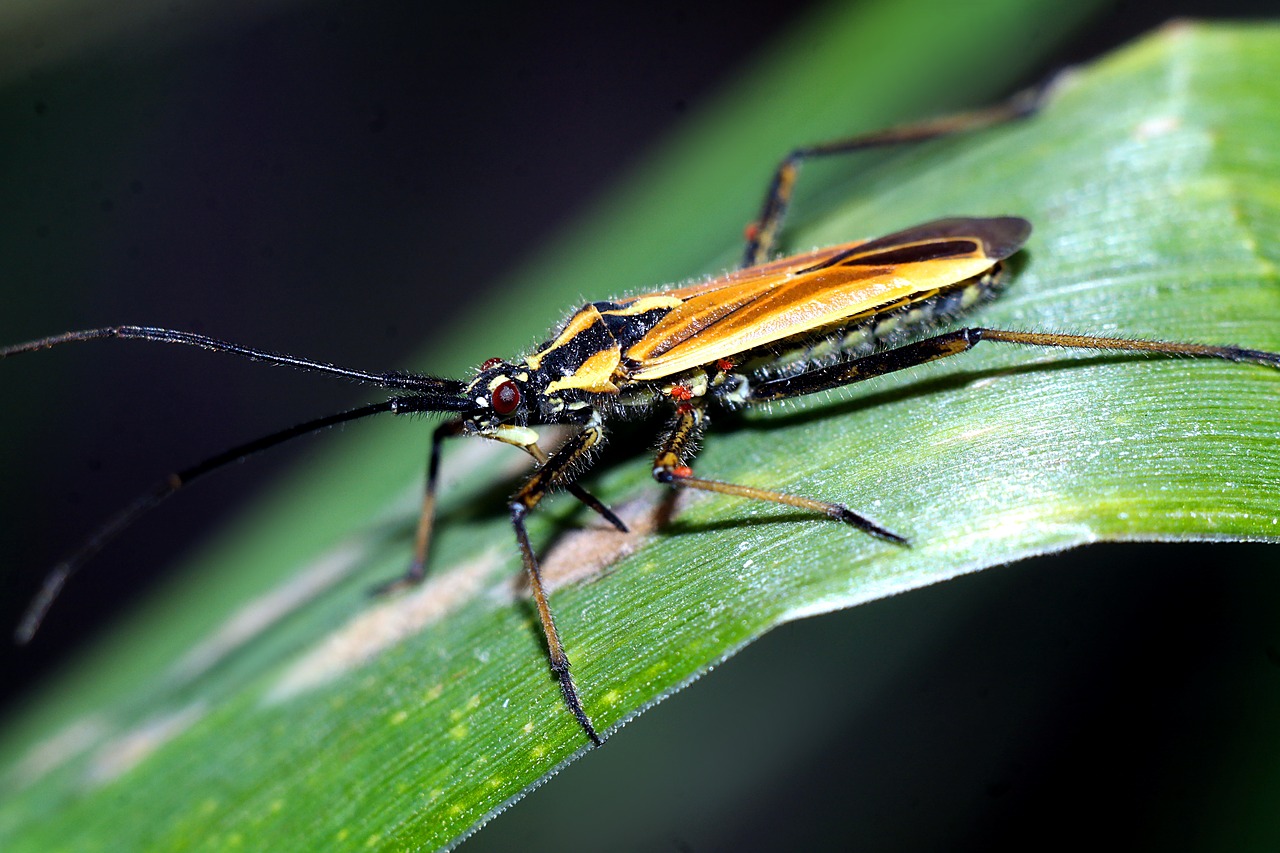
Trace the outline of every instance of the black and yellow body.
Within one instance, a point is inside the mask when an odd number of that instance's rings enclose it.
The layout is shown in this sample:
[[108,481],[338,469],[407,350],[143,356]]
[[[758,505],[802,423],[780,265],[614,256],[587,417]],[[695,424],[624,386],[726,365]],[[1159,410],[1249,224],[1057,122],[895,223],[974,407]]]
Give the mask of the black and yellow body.
[[[749,228],[742,269],[694,284],[583,305],[555,329],[547,341],[520,359],[490,359],[467,381],[396,372],[368,372],[265,351],[185,332],[136,325],[74,331],[0,349],[0,358],[72,342],[116,338],[184,344],[364,382],[398,392],[381,402],[310,421],[241,445],[166,478],[110,521],[49,575],[16,632],[20,641],[30,640],[63,584],[93,554],[144,512],[201,476],[245,457],[325,427],[382,413],[442,412],[449,416],[433,433],[417,538],[410,569],[392,588],[422,580],[431,539],[441,445],[447,437],[466,435],[512,444],[532,456],[538,465],[507,504],[548,647],[550,664],[568,707],[593,743],[602,742],[582,700],[555,624],[525,523],[526,516],[553,490],[564,489],[621,530],[626,526],[578,483],[611,422],[654,414],[667,422],[653,465],[653,477],[663,484],[780,503],[831,517],[903,547],[907,539],[842,504],[693,476],[693,455],[714,409],[743,407],[825,391],[963,352],[982,341],[1212,358],[1280,367],[1280,354],[1235,347],[971,327],[938,331],[995,296],[1006,285],[1004,261],[1020,250],[1032,231],[1028,221],[1014,216],[945,218],[877,238],[771,260],[800,163],[806,158],[932,138],[1025,116],[1034,110],[1037,98],[1020,97],[996,108],[795,150],[778,165],[758,220]],[[535,426],[569,424],[571,435],[552,453],[542,450]]]
[[1001,262],[1020,248],[1032,229],[1027,221],[1013,217],[939,220],[879,239],[836,246],[750,268],[687,287],[584,305],[558,329],[552,338],[516,364],[498,362],[485,369],[467,388],[478,406],[499,405],[487,397],[507,381],[518,396],[506,419],[527,422],[591,422],[594,411],[651,405],[663,399],[691,400],[706,397],[731,406],[754,401],[754,390],[769,379],[863,356],[958,316],[996,295],[1002,280]]

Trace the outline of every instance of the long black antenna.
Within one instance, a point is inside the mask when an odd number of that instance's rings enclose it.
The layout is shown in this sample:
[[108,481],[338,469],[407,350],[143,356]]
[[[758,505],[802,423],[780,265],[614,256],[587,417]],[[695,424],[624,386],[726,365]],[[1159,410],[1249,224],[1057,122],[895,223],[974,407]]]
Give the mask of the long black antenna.
[[459,381],[397,371],[379,373],[346,368],[314,360],[256,349],[194,333],[155,327],[123,325],[62,333],[44,338],[0,348],[0,359],[14,355],[46,349],[69,343],[114,338],[190,345],[217,352],[227,353],[253,360],[305,370],[325,373],[385,388],[432,394],[457,395],[466,387]]
[[[144,514],[189,484],[211,472],[288,441],[340,424],[383,413],[402,414],[420,412],[464,411],[470,404],[464,399],[445,396],[416,395],[392,397],[388,400],[307,421],[228,449],[185,469],[169,475],[103,525],[75,552],[48,573],[41,588],[26,609],[14,635],[17,644],[27,644],[36,633],[54,601],[71,576],[103,547]],[[2,355],[14,350],[27,351],[24,347],[42,348],[28,344],[4,349]],[[62,342],[58,335],[49,346]]]

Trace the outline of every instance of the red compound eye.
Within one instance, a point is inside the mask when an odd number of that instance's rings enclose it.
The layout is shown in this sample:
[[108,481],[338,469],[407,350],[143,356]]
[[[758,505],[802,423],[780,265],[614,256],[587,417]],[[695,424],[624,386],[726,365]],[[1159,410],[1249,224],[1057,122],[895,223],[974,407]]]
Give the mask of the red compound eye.
[[503,359],[497,357],[486,360],[481,366],[481,370],[487,370],[502,363]]
[[493,410],[500,415],[507,415],[515,411],[521,400],[521,396],[518,386],[513,382],[508,380],[503,382],[493,390],[491,400]]

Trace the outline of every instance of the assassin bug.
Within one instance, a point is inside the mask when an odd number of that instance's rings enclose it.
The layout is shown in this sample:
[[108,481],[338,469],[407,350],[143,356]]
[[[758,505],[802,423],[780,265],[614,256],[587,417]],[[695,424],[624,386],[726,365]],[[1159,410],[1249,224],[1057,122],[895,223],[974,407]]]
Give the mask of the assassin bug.
[[[694,476],[691,464],[711,406],[732,408],[805,396],[958,354],[985,340],[1025,345],[1204,357],[1280,367],[1280,354],[1235,347],[971,327],[936,334],[930,330],[997,296],[1005,283],[1003,263],[1027,241],[1032,225],[1018,217],[940,219],[883,237],[771,260],[800,166],[805,159],[931,139],[1027,116],[1036,109],[1041,96],[1032,94],[989,109],[797,149],[777,166],[758,219],[749,229],[741,269],[706,282],[583,305],[555,329],[547,341],[517,360],[490,359],[467,381],[398,372],[367,372],[247,347],[187,332],[136,325],[69,332],[0,349],[0,357],[105,337],[190,345],[273,364],[326,373],[399,392],[383,401],[317,419],[250,441],[169,476],[102,527],[89,541],[51,572],[16,631],[20,643],[30,640],[64,583],[82,564],[141,514],[205,474],[260,451],[323,428],[380,414],[443,413],[449,417],[434,430],[413,559],[400,585],[421,581],[430,544],[441,446],[451,436],[472,435],[513,445],[530,454],[538,465],[509,500],[508,509],[545,638],[550,665],[568,708],[593,744],[603,742],[585,709],[557,630],[524,519],[552,489],[564,489],[620,530],[627,529],[620,519],[576,482],[605,437],[607,422],[663,409],[669,420],[653,465],[653,478],[667,485],[773,502],[823,514],[895,544],[906,545],[906,538],[841,504]],[[564,423],[575,430],[553,454],[543,451],[531,426]]]

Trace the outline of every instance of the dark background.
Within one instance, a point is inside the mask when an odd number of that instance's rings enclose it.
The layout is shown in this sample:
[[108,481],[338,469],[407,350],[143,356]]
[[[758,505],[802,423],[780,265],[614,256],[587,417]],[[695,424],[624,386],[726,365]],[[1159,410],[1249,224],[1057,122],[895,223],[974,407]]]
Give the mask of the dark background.
[[[730,7],[654,2],[629,12],[493,5],[439,11],[424,4],[322,2],[227,8],[216,21],[177,6],[170,27],[97,43],[80,40],[74,19],[18,44],[0,78],[0,269],[4,290],[0,341],[125,321],[167,325],[365,368],[396,368],[488,282],[508,271],[691,109],[695,109],[805,6],[740,2]],[[697,687],[698,701],[671,700],[481,834],[476,845],[527,842],[590,816],[663,824],[663,773],[724,788],[747,744],[772,722],[739,702],[762,677],[783,691],[804,691],[826,648],[852,656],[848,697],[834,688],[813,714],[786,722],[832,732],[816,751],[779,766],[776,777],[687,820],[720,828],[715,844],[736,849],[822,843],[834,825],[856,825],[864,847],[1044,845],[1046,826],[1061,824],[1053,837],[1086,840],[1111,816],[1121,821],[1110,841],[1139,840],[1142,827],[1158,820],[1174,838],[1195,841],[1220,749],[1276,699],[1280,631],[1272,627],[1277,588],[1270,549],[1113,545],[989,573],[782,630]],[[47,568],[113,511],[172,467],[283,425],[367,399],[352,386],[143,345],[100,345],[5,363],[0,622],[10,626]],[[33,648],[0,652],[8,703],[110,619],[224,514],[304,451],[280,452],[186,494],[143,532],[114,543],[72,587]],[[1179,14],[1262,14],[1272,4],[1118,3],[1040,70],[1088,59]],[[931,621],[971,620],[973,641],[933,650],[891,692],[900,705],[855,709],[857,680],[873,677],[883,640],[927,646]],[[1237,690],[1239,673],[1271,703],[1252,696],[1236,718],[1200,696]],[[671,850],[695,845],[678,827],[669,832]],[[139,124],[150,128],[151,151],[134,145]],[[1078,673],[1078,693],[1056,674]],[[1218,592],[1205,596],[1206,570]]]
[[[743,6],[734,16],[672,3],[635,14],[493,5],[443,11],[412,3],[287,3],[275,14],[241,14],[241,20],[190,22],[189,31],[101,46],[11,77],[0,96],[5,123],[4,196],[22,203],[0,207],[6,309],[0,313],[0,341],[20,341],[67,329],[126,323],[164,325],[365,369],[397,369],[490,282],[510,270],[685,113],[804,7]],[[0,450],[3,467],[2,624],[10,624],[47,569],[113,512],[169,471],[258,435],[369,399],[361,387],[188,351],[109,343],[40,354],[5,364],[4,388],[11,437]],[[268,454],[183,494],[178,507],[111,545],[63,596],[37,643],[14,658],[6,645],[6,694],[46,667],[46,659],[83,640],[156,574],[181,561],[182,549],[307,448]],[[52,423],[22,414],[37,407],[65,414]]]

